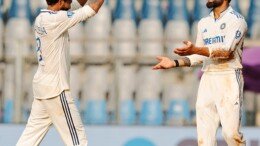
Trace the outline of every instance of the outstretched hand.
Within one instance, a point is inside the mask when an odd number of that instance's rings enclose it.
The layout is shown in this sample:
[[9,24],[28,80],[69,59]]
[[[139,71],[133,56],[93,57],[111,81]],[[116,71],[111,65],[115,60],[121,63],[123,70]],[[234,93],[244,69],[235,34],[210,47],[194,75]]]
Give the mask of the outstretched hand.
[[195,49],[194,44],[193,44],[189,41],[183,41],[184,45],[184,46],[180,48],[176,48],[174,51],[174,53],[175,53],[181,56],[185,56],[194,54],[195,50],[194,52]]
[[175,67],[175,63],[173,61],[166,57],[158,56],[156,59],[160,62],[154,66],[153,69],[154,70],[165,69],[169,69]]

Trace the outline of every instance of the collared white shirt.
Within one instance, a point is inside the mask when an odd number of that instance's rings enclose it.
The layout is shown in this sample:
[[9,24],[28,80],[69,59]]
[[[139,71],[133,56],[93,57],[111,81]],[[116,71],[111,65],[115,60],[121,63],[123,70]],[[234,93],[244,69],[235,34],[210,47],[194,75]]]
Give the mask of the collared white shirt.
[[247,24],[243,16],[234,10],[230,6],[223,12],[222,12],[219,18],[215,19],[213,10],[207,17],[201,19],[198,24],[198,33],[197,35],[196,46],[201,47],[208,47],[211,54],[215,50],[224,50],[232,52],[232,58],[226,59],[219,59],[211,57],[207,57],[199,55],[193,55],[187,56],[190,60],[192,66],[203,63],[203,71],[221,71],[238,69],[242,69],[242,55],[244,39],[247,31]]
[[33,89],[34,97],[40,99],[46,99],[54,97],[59,95],[62,91],[70,89],[70,63],[69,36],[68,29],[81,22],[86,20],[92,16],[96,13],[90,6],[86,5],[80,8],[81,7],[76,0],[74,0],[72,4],[72,9],[78,9],[73,11],[52,11],[44,9],[36,18],[34,27],[37,46],[36,48],[39,65],[36,73],[33,80]]

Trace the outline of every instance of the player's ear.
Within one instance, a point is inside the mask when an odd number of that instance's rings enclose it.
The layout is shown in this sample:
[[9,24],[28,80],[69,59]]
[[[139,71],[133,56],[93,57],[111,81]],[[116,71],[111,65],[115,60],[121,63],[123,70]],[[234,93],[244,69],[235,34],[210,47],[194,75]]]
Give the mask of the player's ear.
[[59,0],[58,3],[61,8],[64,4],[64,0]]

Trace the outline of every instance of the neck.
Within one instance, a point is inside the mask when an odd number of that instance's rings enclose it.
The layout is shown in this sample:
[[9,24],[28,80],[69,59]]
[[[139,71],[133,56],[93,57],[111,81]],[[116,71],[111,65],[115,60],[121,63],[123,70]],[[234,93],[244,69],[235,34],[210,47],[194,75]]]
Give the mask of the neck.
[[46,8],[49,10],[54,11],[59,11],[59,10],[58,6],[54,5],[50,5]]
[[213,9],[215,19],[218,19],[221,15],[222,12],[226,10],[229,6],[229,4],[227,4],[223,3],[222,5]]

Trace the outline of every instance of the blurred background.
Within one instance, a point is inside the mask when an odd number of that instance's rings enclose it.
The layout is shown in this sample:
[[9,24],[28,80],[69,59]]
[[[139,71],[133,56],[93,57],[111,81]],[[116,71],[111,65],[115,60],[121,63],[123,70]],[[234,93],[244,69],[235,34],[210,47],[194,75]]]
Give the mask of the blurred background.
[[[205,6],[206,0],[106,0],[105,4],[97,15],[89,20],[76,26],[70,30],[71,52],[72,61],[71,72],[71,92],[80,111],[83,122],[89,127],[90,145],[101,146],[106,144],[98,144],[97,135],[102,136],[99,130],[107,131],[108,135],[118,131],[116,135],[125,136],[126,141],[121,144],[117,141],[112,141],[113,146],[169,146],[175,145],[192,146],[196,145],[195,112],[196,95],[201,74],[200,70],[201,66],[194,68],[181,68],[164,71],[153,71],[152,67],[156,62],[155,56],[162,55],[178,59],[178,55],[172,53],[173,48],[182,46],[182,40],[191,40],[195,43],[197,23],[203,17],[208,15],[210,11]],[[36,50],[33,29],[34,20],[42,8],[46,8],[46,0],[0,0],[0,124],[0,144],[11,145],[5,138],[9,134],[9,140],[15,133],[19,137],[29,116],[33,99],[32,88],[32,80],[37,68]],[[249,137],[251,132],[252,140],[247,143],[256,146],[260,145],[260,98],[260,0],[231,0],[231,6],[245,17],[249,28],[245,43],[243,58],[245,83],[244,100],[244,107],[242,121],[242,125],[249,128],[245,129]],[[179,141],[188,138],[192,138],[183,144]],[[160,139],[160,133],[164,135],[164,139]],[[219,141],[221,145],[225,145],[223,141]],[[51,145],[47,140],[46,145]],[[56,136],[50,136],[48,140]],[[178,133],[180,137],[174,135]],[[109,145],[107,140],[106,145]]]

